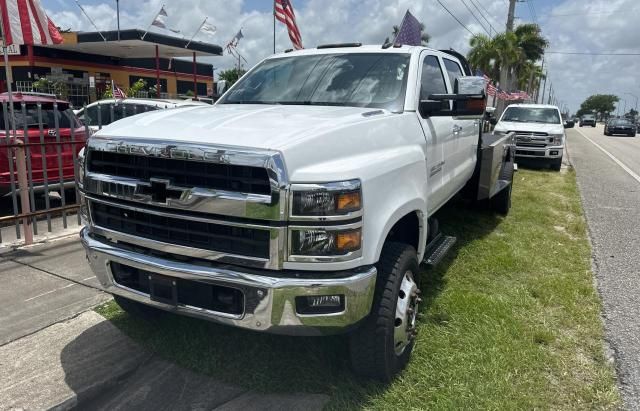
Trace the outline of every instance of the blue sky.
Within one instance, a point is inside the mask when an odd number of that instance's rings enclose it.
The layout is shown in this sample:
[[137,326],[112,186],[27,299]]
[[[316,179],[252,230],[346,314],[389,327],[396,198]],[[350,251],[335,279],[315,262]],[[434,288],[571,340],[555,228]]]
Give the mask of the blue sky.
[[[399,24],[407,8],[426,25],[426,30],[431,36],[430,46],[437,48],[453,48],[463,53],[467,52],[471,33],[482,33],[487,24],[472,7],[483,7],[485,16],[496,30],[504,31],[508,5],[506,0],[441,0],[462,22],[469,30],[462,27],[434,0],[292,0],[305,47],[313,47],[319,44],[360,41],[366,44],[380,44],[390,33],[392,25]],[[550,40],[549,51],[639,52],[640,24],[640,2],[636,0],[529,0],[517,2],[516,23],[535,21],[530,6],[532,6],[545,36]],[[242,26],[245,37],[240,43],[239,50],[247,59],[247,68],[271,54],[273,49],[271,0],[120,0],[122,28],[146,28],[164,2],[168,14],[167,25],[182,32],[188,38],[207,15],[218,30],[214,36],[198,35],[197,40],[211,42],[224,46]],[[594,93],[611,93],[621,95],[628,91],[640,96],[640,84],[637,79],[638,58],[565,55],[548,53],[544,63],[558,96],[575,111],[585,98]],[[41,0],[54,22],[65,29],[94,31],[73,0]],[[115,29],[115,0],[79,0],[101,30]],[[276,49],[280,51],[291,47],[285,27],[277,24]],[[224,56],[209,59],[215,66],[222,69],[230,67],[235,63],[231,56]],[[465,7],[465,3],[474,11],[475,17]]]

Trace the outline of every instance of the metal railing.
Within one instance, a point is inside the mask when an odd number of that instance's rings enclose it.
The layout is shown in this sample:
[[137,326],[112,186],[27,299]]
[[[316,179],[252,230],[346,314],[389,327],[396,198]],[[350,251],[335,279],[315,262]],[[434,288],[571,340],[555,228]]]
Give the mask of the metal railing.
[[[10,121],[11,114],[7,101],[2,103],[2,117],[3,125],[0,136],[0,209],[0,245],[9,237],[13,240],[23,240],[26,245],[33,243],[33,236],[45,231],[43,226],[46,222],[46,232],[52,233],[60,224],[52,224],[52,219],[58,219],[64,229],[74,224],[81,225],[80,216],[76,211],[79,206],[75,177],[77,168],[78,152],[84,145],[86,139],[90,134],[89,128],[78,123],[74,115],[65,110],[60,110],[57,103],[34,104],[14,103],[14,120]],[[53,192],[60,205],[52,206],[51,200]],[[15,235],[8,236],[8,229],[15,225]],[[16,124],[13,130],[11,124]]]

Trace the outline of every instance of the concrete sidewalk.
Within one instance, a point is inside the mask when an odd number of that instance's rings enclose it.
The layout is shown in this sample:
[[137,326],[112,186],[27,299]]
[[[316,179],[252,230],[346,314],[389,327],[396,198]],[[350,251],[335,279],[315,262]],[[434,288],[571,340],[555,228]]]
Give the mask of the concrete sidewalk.
[[92,309],[112,297],[97,289],[97,281],[86,263],[84,251],[76,235],[68,238],[21,249],[0,251],[0,302],[0,388],[0,409],[96,409],[177,410],[200,409],[239,410],[320,410],[329,400],[329,396],[318,394],[266,394],[249,391],[238,386],[223,383],[174,365],[144,350]]

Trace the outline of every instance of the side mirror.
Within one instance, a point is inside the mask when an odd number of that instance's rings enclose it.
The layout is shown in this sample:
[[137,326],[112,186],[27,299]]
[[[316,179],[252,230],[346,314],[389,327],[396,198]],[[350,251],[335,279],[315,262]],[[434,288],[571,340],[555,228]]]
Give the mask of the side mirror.
[[575,122],[571,120],[567,120],[564,124],[564,128],[574,128],[575,124]]
[[492,125],[496,125],[498,121],[499,120],[495,117],[493,117],[489,119],[490,124]]
[[[428,96],[428,100],[421,100],[419,106],[420,113],[423,117],[434,116],[443,116],[464,117],[472,119],[478,119],[483,117],[486,107],[486,97],[484,91],[484,79],[480,77],[467,76],[456,79],[455,90],[456,94],[433,94]],[[453,102],[452,106],[448,103]]]

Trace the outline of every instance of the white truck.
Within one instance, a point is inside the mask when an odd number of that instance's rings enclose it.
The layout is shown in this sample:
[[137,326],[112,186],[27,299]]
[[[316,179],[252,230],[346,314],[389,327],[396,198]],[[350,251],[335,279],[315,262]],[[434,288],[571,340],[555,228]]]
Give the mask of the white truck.
[[78,176],[85,227],[80,234],[90,264],[102,285],[125,311],[152,316],[164,310],[251,330],[296,335],[349,333],[353,370],[362,375],[388,381],[406,365],[413,347],[420,294],[419,286],[420,264],[435,265],[456,240],[441,234],[433,214],[465,187],[467,195],[490,203],[504,215],[509,211],[514,156],[511,136],[482,135],[480,122],[486,105],[482,78],[466,76],[470,71],[462,56],[454,52],[407,46],[387,47],[346,44],[274,55],[261,62],[236,83],[213,107],[189,107],[149,113],[115,122],[92,135],[82,156]]
[[558,106],[538,104],[512,104],[507,107],[498,121],[492,119],[495,125],[494,134],[499,135],[505,135],[509,133],[515,133],[516,149],[516,157],[529,159],[535,161],[548,163],[553,170],[559,171],[561,168],[565,142],[566,138],[565,129],[574,127],[573,120],[564,121]]

